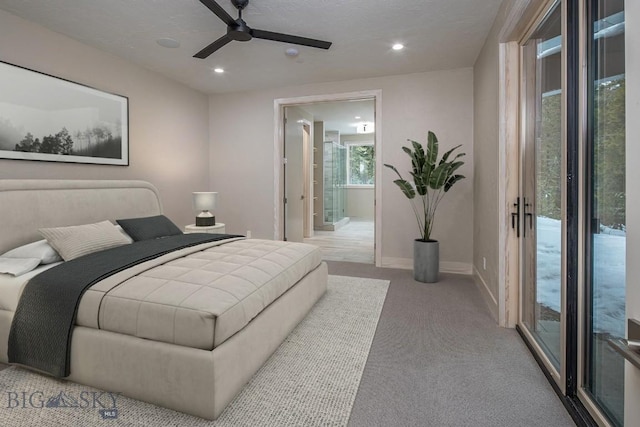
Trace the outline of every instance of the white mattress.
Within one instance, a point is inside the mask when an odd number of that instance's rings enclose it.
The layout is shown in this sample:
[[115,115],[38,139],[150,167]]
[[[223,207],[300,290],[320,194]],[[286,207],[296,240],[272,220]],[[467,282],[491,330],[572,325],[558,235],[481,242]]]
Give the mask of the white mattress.
[[[118,278],[118,283],[111,283],[114,276],[103,283],[98,283],[86,292],[80,305],[77,324],[123,334],[200,349],[211,350],[239,331],[265,308],[321,263],[321,252],[319,248],[308,244],[251,239],[219,244],[197,251],[201,246],[189,248],[194,253],[167,261],[157,258],[157,265],[126,277]],[[105,293],[100,291],[105,288],[109,290]],[[97,317],[98,325],[92,319]]]
[[42,272],[57,265],[61,264],[61,262],[45,265],[41,265],[30,272],[17,277],[8,274],[0,273],[0,310],[15,312],[20,297],[25,284],[33,277]]

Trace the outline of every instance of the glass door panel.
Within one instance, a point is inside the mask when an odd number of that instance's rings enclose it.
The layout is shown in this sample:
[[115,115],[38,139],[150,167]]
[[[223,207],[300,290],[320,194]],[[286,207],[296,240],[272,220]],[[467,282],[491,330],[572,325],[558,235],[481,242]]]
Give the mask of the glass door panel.
[[591,73],[588,90],[590,99],[589,154],[587,176],[591,177],[588,197],[590,201],[588,209],[589,221],[587,256],[587,296],[587,359],[586,387],[592,398],[615,425],[622,425],[624,413],[624,359],[607,344],[610,338],[625,338],[625,256],[626,252],[625,181],[625,88],[624,0],[596,0],[591,3]]
[[521,201],[522,251],[521,259],[523,279],[522,323],[539,345],[555,369],[560,372],[561,351],[562,239],[563,228],[562,213],[562,148],[563,144],[562,97],[562,11],[559,2],[552,9],[523,47],[523,84],[524,134],[522,164],[522,197]]

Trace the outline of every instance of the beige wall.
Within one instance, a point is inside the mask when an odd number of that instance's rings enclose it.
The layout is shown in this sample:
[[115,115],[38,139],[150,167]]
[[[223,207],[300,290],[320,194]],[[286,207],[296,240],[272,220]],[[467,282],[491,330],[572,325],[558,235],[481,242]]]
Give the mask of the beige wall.
[[[507,0],[502,5],[481,52],[478,57],[473,69],[474,85],[474,172],[473,205],[474,210],[473,225],[473,263],[479,277],[491,294],[489,301],[499,299],[499,258],[499,172],[499,134],[500,130],[499,105],[499,37],[512,2]],[[492,312],[497,315],[497,305],[493,304]],[[485,270],[482,258],[486,258],[486,268]]]
[[101,90],[129,97],[130,143],[130,166],[104,166],[9,160],[0,160],[0,178],[87,179],[139,179],[149,181],[158,187],[163,200],[165,213],[181,226],[194,221],[191,206],[191,191],[208,191],[209,116],[207,96],[131,63],[83,44],[7,13],[0,10],[0,60],[94,87]]
[[374,188],[359,188],[353,187],[345,189],[347,198],[346,209],[346,215],[352,219],[373,220],[375,215],[374,208],[375,192]]
[[[252,231],[255,237],[272,238],[274,227],[274,99],[382,89],[381,127],[382,135],[378,154],[383,162],[394,164],[404,171],[409,168],[409,159],[401,149],[408,137],[425,142],[428,130],[433,130],[438,135],[443,150],[461,143],[467,154],[465,166],[460,171],[469,178],[458,184],[442,202],[435,225],[434,237],[441,241],[441,260],[446,263],[460,263],[470,267],[472,261],[473,233],[473,151],[472,136],[473,106],[473,78],[471,68],[310,85],[269,90],[210,96],[211,170],[211,188],[220,193],[219,219],[229,225],[228,230],[232,232]],[[392,262],[406,262],[412,258],[412,242],[418,235],[417,225],[407,201],[393,183],[393,175],[385,169],[382,179],[382,258]]]

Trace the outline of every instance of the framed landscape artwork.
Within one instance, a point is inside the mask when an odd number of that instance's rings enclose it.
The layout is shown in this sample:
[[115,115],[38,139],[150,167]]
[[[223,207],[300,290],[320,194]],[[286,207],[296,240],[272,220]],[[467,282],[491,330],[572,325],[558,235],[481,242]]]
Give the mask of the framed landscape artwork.
[[116,165],[129,165],[128,134],[128,98],[108,93],[79,84],[0,61],[0,158],[12,159]]

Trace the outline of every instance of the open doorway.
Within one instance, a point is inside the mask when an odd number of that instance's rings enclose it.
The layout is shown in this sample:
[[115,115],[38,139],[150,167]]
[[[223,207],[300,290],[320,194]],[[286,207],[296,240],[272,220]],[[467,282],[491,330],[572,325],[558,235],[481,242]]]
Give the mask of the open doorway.
[[324,259],[328,260],[367,263],[375,264],[376,170],[375,98],[361,99],[309,103],[283,106],[283,141],[282,150],[284,154],[283,169],[283,238],[290,241],[302,241],[322,247]]

